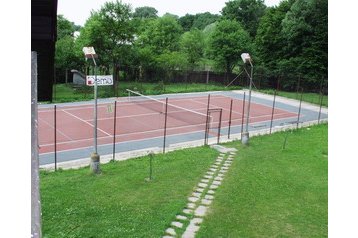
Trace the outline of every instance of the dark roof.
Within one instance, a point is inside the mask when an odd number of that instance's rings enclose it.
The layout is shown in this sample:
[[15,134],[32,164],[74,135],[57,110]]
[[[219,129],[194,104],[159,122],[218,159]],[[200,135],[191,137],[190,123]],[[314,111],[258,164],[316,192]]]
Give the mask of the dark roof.
[[49,40],[56,41],[57,33],[56,24],[57,26],[57,0],[31,0],[31,11],[32,31],[31,29],[32,35],[32,39],[41,40]]

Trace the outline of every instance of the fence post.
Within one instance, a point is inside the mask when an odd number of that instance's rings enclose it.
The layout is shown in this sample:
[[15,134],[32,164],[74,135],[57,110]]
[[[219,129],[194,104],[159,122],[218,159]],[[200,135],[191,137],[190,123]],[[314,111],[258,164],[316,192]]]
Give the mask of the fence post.
[[166,98],[165,109],[165,118],[164,127],[164,131],[163,146],[163,154],[165,153],[166,143],[166,139],[167,123],[167,115],[168,101],[168,97]]
[[206,124],[205,128],[205,132],[204,145],[206,145],[208,141],[209,126],[208,122],[209,124],[209,113],[210,97],[210,93],[208,96],[207,111]]
[[278,90],[275,90],[274,95],[273,103],[272,110],[271,120],[270,127],[270,135],[272,131],[272,129],[273,119],[275,107],[275,102],[277,91]]
[[245,107],[245,102],[246,98],[245,100],[246,94],[246,92],[244,92],[243,105],[242,113],[242,117],[241,132],[241,139],[242,141],[242,137],[243,131],[244,121]]
[[218,133],[217,144],[219,144],[220,140],[221,127],[222,115],[222,109],[220,109],[219,123],[218,128]]
[[55,104],[54,107],[54,151],[55,167],[55,171],[57,171],[57,108]]
[[115,100],[114,104],[115,102],[114,109],[114,120],[113,135],[113,155],[112,159],[114,162],[115,158],[115,152],[116,136],[116,114],[117,104]]
[[296,129],[298,129],[300,117],[301,109],[302,100],[303,94],[303,89],[302,87],[300,100],[299,109],[297,121]]
[[231,125],[232,121],[231,123],[232,117],[232,113],[233,99],[231,99],[230,108],[229,122],[228,135],[228,139],[230,139]]

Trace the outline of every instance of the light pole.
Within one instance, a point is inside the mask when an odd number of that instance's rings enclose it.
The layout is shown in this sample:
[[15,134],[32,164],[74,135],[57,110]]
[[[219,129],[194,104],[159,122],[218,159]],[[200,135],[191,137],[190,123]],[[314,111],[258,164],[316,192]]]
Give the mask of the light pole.
[[96,58],[98,57],[93,47],[83,47],[83,52],[85,55],[86,61],[89,57],[90,58],[92,59],[95,67],[95,73],[94,94],[94,153],[91,154],[91,162],[90,167],[92,172],[97,173],[101,172],[100,171],[100,166],[99,168],[100,162],[100,157],[97,152],[97,65],[95,59]]
[[246,118],[246,124],[245,131],[242,136],[242,144],[247,145],[249,144],[249,128],[248,130],[249,124],[249,118],[250,112],[251,98],[252,82],[253,68],[252,61],[250,55],[247,53],[242,53],[241,55],[242,61],[243,59],[244,64],[249,63],[250,63],[251,69],[251,75],[248,74],[246,70],[245,70],[248,76],[250,77],[249,92],[248,106]]

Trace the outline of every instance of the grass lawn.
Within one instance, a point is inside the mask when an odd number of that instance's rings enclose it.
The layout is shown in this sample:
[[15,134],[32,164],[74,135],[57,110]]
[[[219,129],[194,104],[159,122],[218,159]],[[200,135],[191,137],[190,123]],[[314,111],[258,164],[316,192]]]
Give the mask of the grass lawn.
[[42,210],[43,237],[83,237],[88,238],[93,237],[159,237],[163,235],[165,230],[185,206],[187,202],[187,197],[191,194],[192,190],[218,154],[215,150],[205,147],[200,147],[179,151],[171,152],[164,155],[155,155],[153,162],[153,173],[154,179],[150,183],[144,180],[149,177],[149,157],[143,157],[136,159],[102,165],[102,174],[97,176],[89,174],[89,167],[83,169],[52,172],[40,171]]
[[328,237],[328,123],[313,127],[300,129],[289,134],[285,151],[282,147],[286,132],[277,133],[270,136],[252,137],[248,148],[237,142],[228,143],[227,146],[239,148],[239,151],[221,186],[217,191],[209,213],[205,218],[197,237],[287,237]]
[[[302,102],[303,101],[315,104],[320,104],[320,95],[316,93],[304,93],[302,98]],[[280,96],[294,99],[299,100],[301,95],[294,92],[278,91],[277,95]],[[328,107],[328,95],[323,95],[322,104],[323,106]],[[259,92],[260,92],[268,94],[274,94],[274,90],[268,89],[270,90],[265,89],[267,90],[259,90]]]

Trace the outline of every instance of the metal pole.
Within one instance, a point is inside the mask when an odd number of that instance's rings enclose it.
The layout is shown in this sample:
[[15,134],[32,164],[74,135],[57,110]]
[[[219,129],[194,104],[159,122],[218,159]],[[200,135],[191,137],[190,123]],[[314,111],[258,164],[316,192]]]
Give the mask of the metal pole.
[[243,129],[244,125],[244,121],[245,107],[246,96],[246,92],[244,92],[243,104],[242,115],[241,131],[241,141],[242,139]]
[[57,118],[56,113],[57,115],[57,108],[55,104],[54,106],[54,151],[55,167],[55,171],[57,171]]
[[115,102],[114,109],[114,121],[113,136],[113,157],[112,159],[114,162],[115,158],[115,151],[116,135],[116,114],[117,104],[115,100],[114,104]]
[[246,121],[245,136],[244,138],[243,136],[242,143],[244,144],[248,144],[249,140],[249,124],[250,110],[251,102],[252,84],[253,66],[250,59],[251,71],[250,79],[249,90],[248,108],[247,110]]
[[164,131],[163,146],[163,154],[165,153],[166,143],[166,139],[167,123],[167,114],[168,102],[168,98],[166,98],[165,109],[165,118],[164,127]]
[[229,122],[228,135],[228,139],[230,139],[231,126],[232,114],[233,99],[231,99],[230,108]]
[[207,111],[206,123],[205,130],[205,135],[204,144],[206,145],[208,140],[208,136],[209,124],[209,113],[210,97],[210,93],[208,96]]
[[92,58],[95,65],[95,76],[94,93],[94,104],[95,102],[94,109],[94,145],[95,153],[98,154],[97,151],[97,65],[93,55],[92,54]]
[[270,127],[270,133],[271,135],[273,120],[275,106],[275,102],[277,91],[278,90],[275,90],[274,95],[273,103],[272,110],[271,120]]
[[217,144],[219,144],[220,138],[221,128],[222,114],[222,109],[220,109],[219,124],[218,129],[218,133]]
[[298,129],[300,116],[301,111],[301,107],[303,94],[303,89],[302,87],[300,100],[299,109],[297,121],[296,129]]

